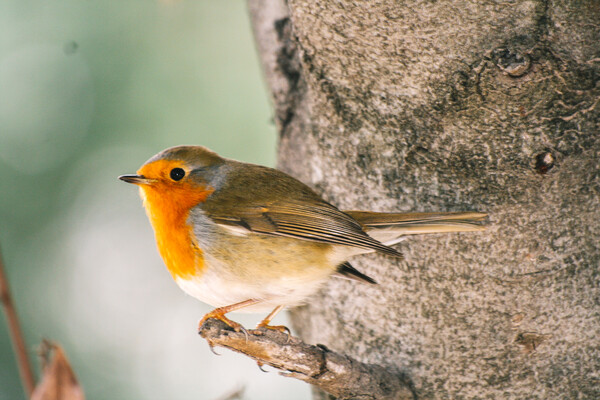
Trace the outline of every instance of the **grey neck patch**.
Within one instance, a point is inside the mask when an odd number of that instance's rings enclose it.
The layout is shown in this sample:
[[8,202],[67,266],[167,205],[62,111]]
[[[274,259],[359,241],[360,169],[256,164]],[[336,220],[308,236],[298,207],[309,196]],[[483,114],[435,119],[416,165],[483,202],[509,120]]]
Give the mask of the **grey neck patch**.
[[190,170],[190,177],[193,177],[195,175],[200,176],[206,183],[210,187],[217,191],[221,189],[224,185],[231,168],[228,164],[222,164],[213,166],[205,167],[201,167]]
[[202,249],[210,248],[214,239],[216,238],[216,234],[217,226],[211,218],[206,215],[200,207],[193,207],[190,211],[187,221],[188,224],[193,227],[193,232],[198,246]]

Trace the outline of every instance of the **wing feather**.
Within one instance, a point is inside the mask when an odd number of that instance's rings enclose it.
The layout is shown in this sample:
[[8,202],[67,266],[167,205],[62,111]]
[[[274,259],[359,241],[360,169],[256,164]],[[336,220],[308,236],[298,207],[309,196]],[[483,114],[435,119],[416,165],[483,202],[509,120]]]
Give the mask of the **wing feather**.
[[202,203],[198,205],[205,214],[218,224],[240,227],[256,233],[293,237],[300,239],[369,249],[398,257],[403,257],[399,252],[371,237],[363,230],[363,225],[350,216],[324,200],[305,184],[275,169],[227,160],[226,172],[228,180],[221,180],[221,186]]
[[402,257],[398,251],[383,244],[367,235],[363,230],[361,225],[349,216],[338,210],[333,206],[325,202],[304,204],[287,202],[283,204],[275,202],[269,205],[248,207],[240,206],[233,210],[228,210],[236,216],[228,215],[208,214],[215,222],[227,225],[237,225],[248,229],[253,232],[291,237],[308,240],[370,249],[394,256]]

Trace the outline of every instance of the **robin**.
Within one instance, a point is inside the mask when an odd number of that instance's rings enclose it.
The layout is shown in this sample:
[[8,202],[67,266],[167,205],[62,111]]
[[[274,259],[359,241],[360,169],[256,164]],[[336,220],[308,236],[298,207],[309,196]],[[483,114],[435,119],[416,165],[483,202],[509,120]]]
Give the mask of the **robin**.
[[480,231],[485,229],[479,224],[487,214],[476,212],[407,213],[385,213],[365,211],[342,211],[324,200],[305,184],[278,170],[224,158],[202,146],[177,146],[165,150],[152,157],[133,175],[121,175],[119,179],[139,186],[144,205],[154,230],[159,251],[172,277],[182,290],[194,297],[217,308],[205,315],[199,323],[199,327],[209,318],[219,319],[238,331],[244,327],[224,316],[231,311],[270,312],[256,327],[287,329],[268,325],[274,316],[284,308],[301,304],[332,276],[336,276],[375,285],[375,280],[355,269],[347,260],[354,255],[375,252],[399,258],[403,255],[390,246],[400,241],[403,235],[447,232]]

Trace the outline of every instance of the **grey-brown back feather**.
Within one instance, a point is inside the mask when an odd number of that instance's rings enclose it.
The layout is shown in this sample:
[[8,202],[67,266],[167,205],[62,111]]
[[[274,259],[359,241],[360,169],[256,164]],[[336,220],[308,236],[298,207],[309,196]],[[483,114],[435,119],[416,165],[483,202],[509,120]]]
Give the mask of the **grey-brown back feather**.
[[244,164],[228,160],[228,182],[198,206],[217,223],[241,227],[257,233],[285,236],[312,241],[363,248],[402,258],[401,253],[369,236],[358,222],[351,217],[325,201],[307,186],[299,181],[277,170],[252,164]]

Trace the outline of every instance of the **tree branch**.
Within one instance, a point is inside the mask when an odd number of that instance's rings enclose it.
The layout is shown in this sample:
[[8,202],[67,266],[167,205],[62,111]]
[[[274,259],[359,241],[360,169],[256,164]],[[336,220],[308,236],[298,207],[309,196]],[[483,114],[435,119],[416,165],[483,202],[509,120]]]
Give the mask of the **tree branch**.
[[8,282],[4,269],[1,251],[0,253],[0,298],[6,315],[8,327],[12,341],[24,390],[28,398],[30,397],[33,392],[35,385],[35,380],[33,372],[27,352],[22,332],[19,323],[16,310],[10,292]]
[[200,328],[199,334],[206,339],[210,346],[221,346],[249,356],[261,364],[269,365],[281,371],[282,375],[299,379],[316,386],[340,399],[414,399],[415,395],[410,381],[404,376],[390,372],[381,366],[363,363],[344,355],[333,352],[322,345],[309,345],[297,338],[275,330],[262,328],[248,332],[235,332],[223,322],[215,319],[209,319]]

